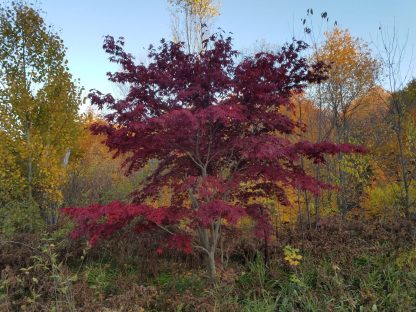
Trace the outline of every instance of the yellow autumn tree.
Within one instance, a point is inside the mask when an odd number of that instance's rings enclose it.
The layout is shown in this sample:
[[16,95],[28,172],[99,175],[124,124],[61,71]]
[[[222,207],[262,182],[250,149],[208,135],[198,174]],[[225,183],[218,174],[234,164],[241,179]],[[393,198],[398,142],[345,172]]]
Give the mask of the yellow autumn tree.
[[57,211],[63,199],[61,190],[65,180],[66,166],[77,136],[77,112],[80,102],[80,91],[69,74],[65,57],[65,48],[61,39],[44,21],[39,10],[23,2],[12,2],[10,6],[4,5],[0,9],[0,109],[1,153],[7,155],[0,164],[0,170],[14,177],[9,179],[8,183],[13,185],[13,190],[4,187],[3,192],[8,192],[3,198],[17,198],[13,194],[17,190],[25,196],[19,196],[18,202],[13,201],[13,214],[6,211],[10,203],[2,203],[0,210],[0,217],[6,224],[15,224],[17,229],[33,230],[38,223],[53,224],[57,222]]
[[[348,31],[335,27],[332,31],[325,34],[325,41],[316,52],[315,58],[329,65],[328,78],[321,86],[322,100],[322,107],[328,115],[329,119],[328,127],[322,139],[331,139],[338,143],[354,143],[363,144],[361,138],[353,136],[353,121],[360,104],[356,101],[376,87],[376,81],[380,71],[380,63],[372,56],[372,52],[366,43],[358,38],[354,38]],[[355,156],[349,159],[350,164],[346,164],[343,155],[338,155],[332,162],[327,178],[329,182],[338,184],[340,189],[336,194],[336,200],[339,211],[345,213],[359,205],[358,197],[362,191],[354,181],[353,177],[348,171],[348,167],[354,166],[354,159],[358,161],[361,156]]]

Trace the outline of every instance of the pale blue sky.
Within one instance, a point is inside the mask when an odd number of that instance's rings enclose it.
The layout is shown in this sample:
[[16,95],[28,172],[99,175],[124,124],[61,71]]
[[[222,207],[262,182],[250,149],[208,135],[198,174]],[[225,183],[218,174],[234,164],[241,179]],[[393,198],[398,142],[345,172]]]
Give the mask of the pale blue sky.
[[[318,16],[320,12],[327,11],[331,21],[336,20],[341,27],[349,29],[354,36],[360,37],[369,42],[377,43],[379,24],[392,29],[394,24],[402,40],[408,37],[406,57],[410,59],[414,47],[416,52],[416,0],[221,0],[221,14],[215,21],[215,26],[233,33],[236,49],[251,49],[257,41],[265,41],[277,46],[289,40],[294,35],[298,38],[303,39],[301,18],[305,17],[307,8],[314,8],[314,21],[317,25],[321,22]],[[42,0],[40,6],[46,13],[46,21],[62,32],[61,36],[68,49],[67,55],[71,72],[75,78],[79,78],[86,89],[96,88],[103,92],[113,92],[114,88],[106,79],[105,73],[116,68],[111,66],[101,48],[104,35],[125,36],[127,50],[135,55],[144,55],[149,44],[156,44],[162,37],[170,39],[170,16],[167,0],[120,0],[116,1],[104,0]]]

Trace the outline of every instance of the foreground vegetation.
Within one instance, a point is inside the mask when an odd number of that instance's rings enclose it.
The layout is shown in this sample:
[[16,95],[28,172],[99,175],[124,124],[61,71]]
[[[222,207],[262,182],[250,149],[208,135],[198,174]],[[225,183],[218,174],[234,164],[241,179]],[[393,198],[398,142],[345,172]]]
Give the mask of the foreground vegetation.
[[355,221],[332,221],[324,228],[302,232],[290,230],[270,245],[270,260],[266,266],[262,254],[256,252],[258,242],[242,239],[233,245],[232,252],[219,268],[220,279],[213,287],[200,267],[204,266],[197,254],[185,256],[174,252],[162,255],[145,251],[155,243],[151,238],[139,241],[134,238],[117,237],[92,250],[85,249],[81,243],[67,240],[63,230],[56,230],[42,236],[15,237],[15,241],[1,241],[0,265],[5,268],[2,272],[0,287],[0,311],[220,311],[416,311],[416,258],[415,237],[409,230],[409,223],[365,224]]

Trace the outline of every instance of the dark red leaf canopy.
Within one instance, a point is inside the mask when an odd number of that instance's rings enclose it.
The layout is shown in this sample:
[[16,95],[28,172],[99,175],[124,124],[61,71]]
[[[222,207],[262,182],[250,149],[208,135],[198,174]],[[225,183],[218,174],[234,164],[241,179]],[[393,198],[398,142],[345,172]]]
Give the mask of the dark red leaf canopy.
[[[232,47],[232,40],[221,35],[214,35],[208,40],[206,49],[197,54],[186,53],[184,44],[162,41],[159,48],[149,47],[149,64],[136,64],[132,56],[124,51],[122,39],[116,40],[109,36],[105,38],[104,48],[111,60],[121,66],[121,70],[115,73],[108,73],[109,81],[130,86],[128,93],[123,99],[116,99],[110,94],[104,95],[94,89],[89,96],[92,103],[111,112],[106,116],[107,124],[97,123],[92,128],[93,133],[107,135],[105,143],[111,150],[128,155],[126,163],[128,173],[140,169],[151,159],[158,159],[158,167],[149,178],[145,186],[135,192],[134,202],[138,204],[150,197],[157,195],[162,186],[169,185],[174,189],[170,209],[183,212],[178,214],[189,219],[190,226],[208,226],[217,218],[227,219],[229,224],[235,224],[242,215],[251,215],[264,229],[268,228],[266,215],[258,213],[259,206],[246,204],[251,196],[263,196],[274,197],[284,204],[289,204],[284,191],[285,186],[300,187],[317,195],[325,185],[306,174],[299,164],[299,157],[302,155],[316,162],[323,162],[325,153],[356,152],[361,150],[357,147],[323,142],[316,144],[305,142],[294,143],[286,138],[295,131],[298,124],[282,112],[282,107],[292,108],[291,98],[294,94],[301,93],[309,83],[318,83],[324,79],[325,66],[321,64],[309,64],[301,54],[306,47],[305,43],[296,41],[283,47],[279,53],[258,53],[252,56],[242,58]],[[196,203],[189,209],[189,192],[193,193]],[[126,211],[122,217],[130,217]]]

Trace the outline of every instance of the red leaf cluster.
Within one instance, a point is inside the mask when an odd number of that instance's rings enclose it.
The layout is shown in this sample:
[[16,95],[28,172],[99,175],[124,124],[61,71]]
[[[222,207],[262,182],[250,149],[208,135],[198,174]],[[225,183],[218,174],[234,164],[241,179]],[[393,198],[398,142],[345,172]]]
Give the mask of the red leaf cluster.
[[[92,243],[98,238],[105,238],[137,218],[141,219],[139,230],[149,230],[158,226],[175,224],[181,219],[186,219],[190,229],[199,227],[210,228],[214,221],[225,219],[228,225],[235,225],[243,215],[248,215],[256,221],[256,235],[267,236],[271,229],[268,212],[259,205],[248,205],[248,198],[259,196],[277,197],[286,206],[289,202],[284,191],[284,186],[299,187],[317,195],[322,188],[331,187],[316,180],[300,167],[299,159],[302,155],[318,163],[325,161],[324,155],[345,152],[361,152],[360,148],[348,145],[337,145],[329,142],[313,143],[305,141],[294,143],[282,136],[294,133],[297,123],[282,112],[282,107],[292,108],[291,98],[295,94],[302,92],[309,83],[318,83],[325,78],[325,67],[322,63],[310,64],[300,55],[306,47],[305,43],[296,41],[283,47],[279,53],[261,53],[238,59],[238,52],[233,49],[231,38],[224,38],[221,34],[212,36],[207,43],[207,48],[197,54],[187,53],[184,44],[162,41],[159,48],[149,47],[149,64],[136,64],[132,56],[124,51],[124,39],[105,38],[104,49],[110,56],[110,61],[121,65],[121,71],[107,74],[111,82],[128,85],[129,91],[123,99],[116,99],[110,94],[105,95],[95,90],[91,91],[89,98],[93,104],[110,112],[106,117],[107,123],[97,123],[91,127],[94,134],[106,134],[105,144],[118,155],[127,154],[127,174],[140,169],[150,160],[158,159],[158,167],[149,177],[144,186],[134,192],[133,204],[113,203],[105,206],[95,205],[83,209],[68,208],[63,211],[79,224],[72,236],[89,236]],[[170,208],[152,208],[141,204],[145,199],[156,197],[161,189],[168,184],[173,190]],[[188,251],[190,247],[189,235],[179,232],[178,236],[172,236],[166,245]],[[248,183],[251,187],[241,187]]]

